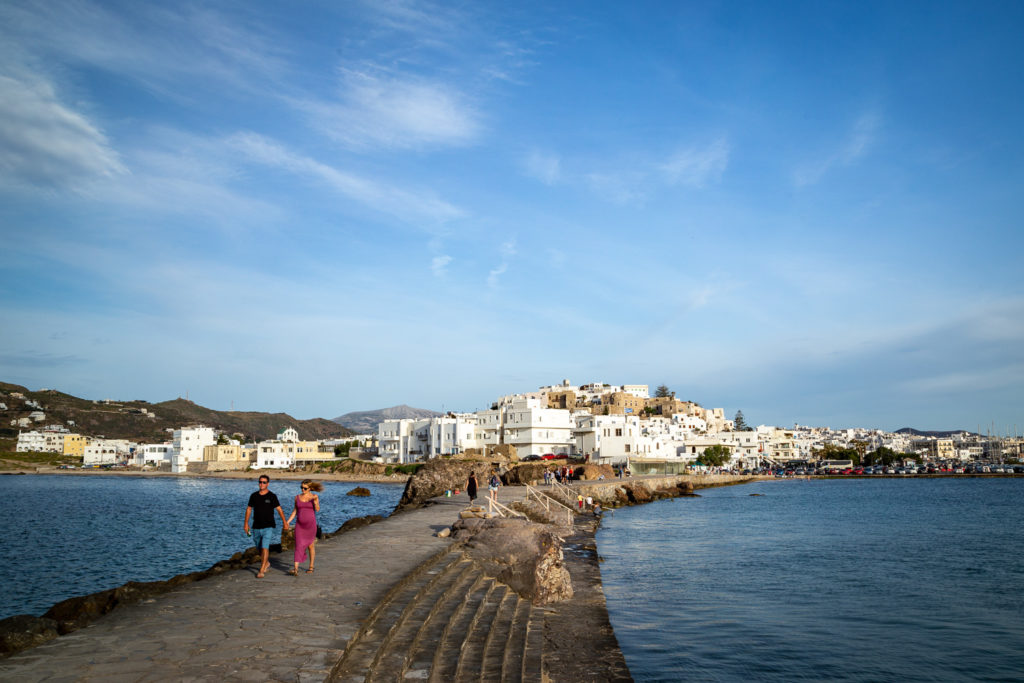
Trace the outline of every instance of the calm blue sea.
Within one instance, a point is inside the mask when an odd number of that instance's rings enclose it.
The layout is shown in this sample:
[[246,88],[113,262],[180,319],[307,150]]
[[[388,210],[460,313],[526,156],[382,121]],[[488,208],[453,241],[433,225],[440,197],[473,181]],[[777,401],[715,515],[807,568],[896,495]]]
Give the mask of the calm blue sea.
[[610,619],[636,681],[875,681],[1024,680],[1024,480],[1008,479],[914,479],[778,481],[699,491],[701,498],[676,499],[615,511],[607,516],[597,537]]
[[[122,585],[128,581],[164,580],[178,574],[201,570],[252,545],[241,529],[249,494],[256,490],[256,481],[165,477],[28,475],[24,476],[0,476],[0,528],[6,531],[6,561],[0,563],[0,618],[18,614],[41,614],[58,601]],[[389,515],[402,495],[403,485],[324,482],[319,520],[326,532],[334,531],[347,519],[372,514]],[[270,489],[278,495],[286,516],[291,514],[294,496],[299,493],[299,481],[272,480]],[[345,496],[346,492],[358,485],[371,490],[371,497]]]

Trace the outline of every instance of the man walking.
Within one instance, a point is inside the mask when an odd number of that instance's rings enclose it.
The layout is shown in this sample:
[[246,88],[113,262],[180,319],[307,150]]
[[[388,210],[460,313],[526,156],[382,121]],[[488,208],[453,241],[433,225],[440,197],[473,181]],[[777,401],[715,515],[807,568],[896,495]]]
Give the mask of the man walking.
[[244,529],[247,535],[250,531],[250,516],[253,520],[252,533],[254,545],[261,550],[261,567],[255,578],[264,578],[269,566],[269,547],[272,540],[275,527],[274,515],[275,511],[280,515],[283,525],[283,530],[287,531],[289,526],[276,495],[269,490],[269,476],[260,474],[258,491],[251,494],[245,514]]

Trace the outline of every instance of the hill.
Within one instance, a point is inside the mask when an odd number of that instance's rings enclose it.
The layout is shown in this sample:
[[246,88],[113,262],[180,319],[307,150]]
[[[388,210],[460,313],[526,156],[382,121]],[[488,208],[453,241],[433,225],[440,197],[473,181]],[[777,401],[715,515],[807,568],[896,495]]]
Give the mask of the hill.
[[406,405],[400,405],[377,410],[353,412],[332,419],[332,421],[352,430],[357,434],[375,433],[379,424],[387,419],[403,419],[407,418],[418,419],[443,415],[441,413],[425,409],[414,408]]
[[927,431],[908,427],[905,427],[895,431],[895,433],[911,435],[912,436],[922,436],[940,438],[948,438],[954,435],[965,433],[971,434],[966,430]]
[[[11,424],[12,420],[28,417],[33,411],[42,410],[46,419],[33,423],[32,429],[54,424],[62,424],[72,431],[91,436],[154,442],[169,440],[174,429],[195,424],[201,424],[232,434],[241,432],[249,441],[273,438],[284,428],[290,426],[296,429],[301,439],[310,440],[351,436],[352,432],[333,421],[321,418],[300,420],[283,413],[273,413],[212,410],[181,398],[154,404],[142,400],[120,401],[94,401],[80,398],[54,390],[30,391],[22,386],[0,382],[0,403],[6,404],[6,410],[0,410],[0,436],[16,436],[19,427]],[[23,398],[14,397],[10,394],[21,394]]]

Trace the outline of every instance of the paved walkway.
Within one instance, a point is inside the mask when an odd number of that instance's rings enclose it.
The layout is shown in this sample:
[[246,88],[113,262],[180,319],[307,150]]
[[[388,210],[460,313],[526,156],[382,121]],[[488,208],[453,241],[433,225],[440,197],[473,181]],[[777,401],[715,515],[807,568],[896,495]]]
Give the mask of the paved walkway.
[[[437,504],[404,513],[318,543],[315,574],[294,577],[285,573],[292,567],[292,551],[271,556],[271,568],[265,579],[255,579],[257,565],[194,583],[145,602],[118,609],[87,627],[0,662],[0,681],[267,681],[322,681],[342,654],[347,641],[390,587],[414,568],[452,542],[435,536],[437,531],[452,524],[469,500],[464,492],[457,496],[433,499]],[[507,504],[524,496],[523,487],[502,487],[498,501]]]

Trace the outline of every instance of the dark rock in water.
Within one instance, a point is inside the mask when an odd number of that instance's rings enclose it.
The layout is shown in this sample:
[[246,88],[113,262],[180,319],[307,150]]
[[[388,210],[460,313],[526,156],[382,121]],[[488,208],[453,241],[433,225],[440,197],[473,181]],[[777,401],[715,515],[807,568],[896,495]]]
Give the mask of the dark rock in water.
[[757,493],[753,493],[751,494],[748,495],[752,497],[758,496],[762,496],[765,494]]
[[346,493],[346,495],[351,496],[369,497],[372,493],[367,489],[363,487],[356,487]]
[[58,636],[58,625],[56,620],[28,615],[17,615],[0,620],[0,657],[5,657],[22,650],[40,645]]
[[468,555],[483,566],[486,574],[496,578],[509,586],[522,597],[537,605],[542,605],[567,600],[573,596],[571,577],[564,563],[561,538],[544,525],[513,518],[497,518],[489,519],[471,518],[457,520],[453,526],[455,539],[465,542]]

